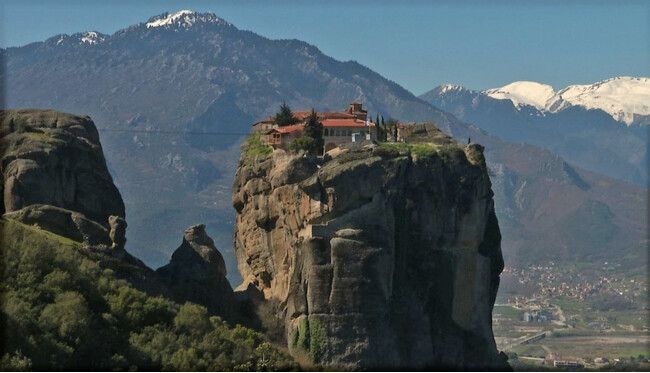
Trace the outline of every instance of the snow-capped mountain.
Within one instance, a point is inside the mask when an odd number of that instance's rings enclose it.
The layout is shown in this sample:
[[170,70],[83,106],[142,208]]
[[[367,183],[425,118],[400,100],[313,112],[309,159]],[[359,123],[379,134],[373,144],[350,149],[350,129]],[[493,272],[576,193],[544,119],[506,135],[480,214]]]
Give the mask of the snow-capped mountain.
[[515,82],[499,88],[482,91],[475,91],[451,84],[442,85],[419,97],[437,107],[450,112],[460,119],[474,124],[506,141],[523,142],[544,147],[579,166],[596,172],[646,186],[649,178],[647,151],[647,130],[650,126],[650,115],[646,115],[650,101],[648,78],[614,78],[591,85],[572,86],[557,92],[551,86],[533,82]]
[[439,87],[440,92],[441,94],[453,92],[458,92],[463,91],[468,89],[458,85],[447,84]]
[[80,42],[83,43],[92,44],[90,45],[97,44],[102,42],[106,39],[106,35],[104,35],[96,31],[88,31],[81,33],[81,35]]
[[[141,22],[124,29],[117,31],[113,36],[123,36],[135,32],[141,32],[162,30],[185,31],[194,30],[198,32],[200,28],[209,27],[232,27],[233,25],[218,17],[214,13],[208,12],[204,13],[200,13],[190,10],[182,10],[175,13],[165,13],[149,18],[147,22]],[[65,49],[91,46],[95,46],[104,42],[112,36],[103,34],[97,31],[86,31],[70,35],[66,34],[57,35],[45,41],[46,45]]]
[[61,34],[49,39],[45,42],[58,46],[81,45],[95,45],[104,42],[108,36],[97,31],[84,31],[86,32],[81,32],[70,35],[65,34]]
[[588,85],[573,85],[555,92],[551,86],[534,82],[522,81],[514,82],[500,88],[488,89],[481,93],[496,99],[510,99],[517,108],[527,105],[533,106],[541,111],[556,113],[572,106],[579,106],[589,109],[600,109],[612,116],[615,120],[623,122],[628,125],[637,124],[650,124],[650,78],[642,77],[616,77]]
[[209,12],[205,13],[200,13],[190,10],[182,10],[172,14],[166,13],[150,18],[146,24],[145,23],[146,28],[155,28],[159,27],[168,28],[172,27],[181,28],[187,28],[199,23],[213,23],[225,25],[231,25],[219,17],[218,17],[213,13]]
[[525,81],[517,81],[509,84],[500,88],[496,88],[483,91],[483,93],[493,98],[500,99],[508,99],[512,101],[515,106],[530,105],[535,107],[541,110],[545,110],[549,101],[555,96],[555,93],[552,86],[535,82]]
[[572,85],[558,92],[549,103],[548,110],[557,112],[567,106],[576,105],[591,109],[600,109],[611,115],[614,119],[624,122],[629,125],[635,122],[639,116],[650,116],[650,78],[640,77],[616,77],[590,85]]

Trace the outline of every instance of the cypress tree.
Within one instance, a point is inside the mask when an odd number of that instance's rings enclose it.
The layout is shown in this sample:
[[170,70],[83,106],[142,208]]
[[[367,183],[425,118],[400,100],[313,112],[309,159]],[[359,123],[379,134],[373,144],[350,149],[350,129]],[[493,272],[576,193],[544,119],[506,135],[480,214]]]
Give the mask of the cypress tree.
[[294,117],[293,113],[290,107],[283,101],[283,103],[280,107],[280,111],[275,115],[275,123],[280,127],[282,127],[296,124],[300,121]]
[[320,149],[324,147],[323,131],[323,127],[322,123],[318,119],[317,114],[312,107],[312,111],[305,125],[303,135],[314,139],[314,149],[311,150],[315,154],[320,154]]

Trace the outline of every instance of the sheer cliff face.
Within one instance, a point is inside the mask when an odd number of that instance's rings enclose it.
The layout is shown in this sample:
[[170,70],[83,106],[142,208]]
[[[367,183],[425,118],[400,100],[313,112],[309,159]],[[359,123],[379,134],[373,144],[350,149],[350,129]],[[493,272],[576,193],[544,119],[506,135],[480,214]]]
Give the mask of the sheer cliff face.
[[307,351],[316,362],[347,368],[410,368],[443,367],[463,368],[506,367],[505,363],[497,353],[491,327],[491,314],[503,266],[498,223],[495,215],[490,184],[481,147],[474,144],[464,148],[444,138],[445,145],[420,144],[351,152],[319,165],[313,159],[288,155],[279,149],[262,161],[242,154],[233,191],[233,205],[237,211],[234,245],[245,286],[253,285],[263,292],[265,298],[279,301],[281,317],[285,320],[287,341],[292,352]]

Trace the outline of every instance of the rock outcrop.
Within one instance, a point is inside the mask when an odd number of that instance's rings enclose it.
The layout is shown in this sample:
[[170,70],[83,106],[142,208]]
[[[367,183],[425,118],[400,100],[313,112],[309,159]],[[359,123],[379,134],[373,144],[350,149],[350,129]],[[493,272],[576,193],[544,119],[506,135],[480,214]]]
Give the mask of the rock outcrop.
[[96,127],[90,118],[50,110],[30,109],[0,110],[0,188],[2,192],[2,202],[0,210],[4,218],[40,228],[83,244],[86,254],[105,268],[110,268],[120,277],[126,279],[138,288],[157,294],[165,293],[155,277],[155,273],[142,262],[125,251],[126,235],[125,207],[119,191],[114,184],[106,164]]
[[121,217],[125,216],[124,203],[108,172],[97,130],[90,118],[86,116],[77,116],[49,110],[25,109],[0,111],[0,171],[2,175],[0,186],[3,198],[0,213],[16,211],[35,204],[49,205],[77,212],[109,229],[109,217],[113,215]]
[[324,163],[312,158],[290,155],[279,149],[264,159],[252,157],[244,147],[233,189],[233,205],[236,210],[234,248],[244,282],[240,288],[253,286],[263,293],[266,300],[278,303],[290,350],[296,354],[300,349],[308,352],[313,360],[330,366],[355,369],[422,369],[447,367],[453,369],[508,369],[505,357],[497,351],[491,328],[491,314],[503,265],[500,246],[501,239],[482,147],[475,144],[462,147],[436,130],[436,136],[427,136],[433,143],[399,144],[346,152]]
[[49,205],[34,204],[23,208],[19,210],[6,213],[3,216],[20,222],[24,224],[35,226],[67,238],[90,245],[111,245],[111,241],[109,235],[109,231],[102,225],[85,217],[83,214],[73,211]]
[[129,282],[135,287],[152,295],[162,295],[180,302],[191,301],[205,306],[214,314],[218,314],[229,320],[235,320],[235,312],[241,304],[235,302],[232,289],[226,278],[225,262],[206,233],[203,224],[187,228],[182,244],[172,257],[170,263],[155,272],[125,250],[127,226],[124,203],[108,171],[96,127],[89,117],[73,115],[50,110],[20,109],[0,111],[0,162],[2,197],[1,213],[3,217],[48,231],[83,244],[83,253],[105,268],[110,268],[116,276]]
[[189,301],[206,306],[211,313],[220,315],[228,320],[236,319],[235,310],[236,310],[232,287],[226,278],[226,266],[223,258],[215,246],[213,240],[207,235],[204,224],[200,224],[188,228],[185,232],[182,244],[173,254],[170,263],[156,270],[162,278],[170,292],[170,296],[179,303]]

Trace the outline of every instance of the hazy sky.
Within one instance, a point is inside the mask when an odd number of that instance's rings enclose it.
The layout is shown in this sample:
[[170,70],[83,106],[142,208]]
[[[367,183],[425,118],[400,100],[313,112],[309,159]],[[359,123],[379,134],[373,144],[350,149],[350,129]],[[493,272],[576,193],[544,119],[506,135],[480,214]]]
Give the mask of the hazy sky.
[[57,34],[93,30],[109,34],[166,11],[173,12],[183,9],[212,12],[241,29],[250,30],[269,38],[295,38],[313,44],[326,54],[340,60],[355,60],[403,86],[417,95],[443,83],[459,84],[473,89],[493,88],[518,80],[531,80],[549,84],[559,89],[571,84],[585,84],[615,76],[650,76],[650,1],[575,1],[569,4],[564,1],[413,1],[404,3],[395,1],[286,1],[206,0],[186,1],[45,1],[13,0],[0,4],[1,18],[0,43],[1,47],[16,46],[46,39]]

